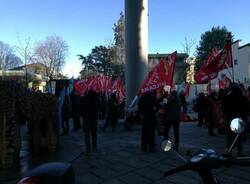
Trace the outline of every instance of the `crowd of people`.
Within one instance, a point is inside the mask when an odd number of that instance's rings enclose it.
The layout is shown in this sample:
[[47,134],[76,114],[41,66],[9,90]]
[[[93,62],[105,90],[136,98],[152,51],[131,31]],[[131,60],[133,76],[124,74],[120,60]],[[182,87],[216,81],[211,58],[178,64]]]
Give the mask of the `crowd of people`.
[[[98,119],[104,119],[105,121],[104,125],[101,129],[105,131],[108,125],[111,124],[112,132],[115,132],[116,124],[119,118],[123,113],[122,108],[126,102],[118,103],[118,99],[116,93],[112,93],[107,96],[102,93],[98,93],[90,89],[84,96],[80,96],[77,92],[73,91],[70,95],[65,95],[64,102],[62,108],[62,114],[61,112],[62,119],[61,123],[62,135],[68,135],[70,131],[70,127],[69,125],[71,117],[73,121],[73,127],[72,131],[78,131],[82,127],[84,131],[85,136],[86,152],[90,152],[95,150],[96,146],[97,139],[97,135]],[[83,124],[81,124],[81,118],[83,118]]]
[[227,142],[227,147],[230,147],[234,138],[235,138],[235,134],[230,130],[230,122],[235,118],[241,118],[246,124],[245,132],[241,135],[239,141],[237,142],[238,154],[239,156],[243,155],[243,150],[242,145],[246,137],[248,131],[249,133],[249,126],[250,104],[250,86],[247,90],[243,85],[236,84],[232,84],[228,89],[222,89],[217,92],[213,91],[209,95],[205,96],[206,94],[200,93],[195,104],[194,109],[198,114],[198,126],[200,127],[204,126],[208,127],[208,134],[211,136],[216,136],[215,129],[217,129],[219,134],[226,134]]
[[[117,122],[120,117],[124,118],[125,102],[119,103],[116,93],[109,94],[108,97],[104,94],[98,93],[94,91],[89,91],[82,97],[73,91],[70,95],[66,95],[63,106],[62,115],[62,125],[63,135],[69,134],[69,120],[72,116],[74,126],[73,131],[77,131],[82,126],[85,134],[86,153],[96,150],[97,139],[98,119],[104,119],[104,125],[100,128],[104,133],[109,125],[113,133],[115,131]],[[187,103],[184,91],[179,94],[175,91],[171,91],[170,93],[162,91],[158,91],[140,96],[137,105],[137,112],[139,120],[142,126],[141,131],[141,147],[142,151],[146,151],[155,152],[155,140],[156,132],[165,139],[169,139],[169,132],[172,126],[173,127],[174,137],[174,149],[178,151],[179,149],[180,135],[179,128],[183,114],[187,114]],[[198,116],[198,127],[208,127],[208,136],[216,136],[216,134],[225,134],[227,139],[227,147],[230,146],[235,135],[230,129],[230,123],[232,119],[237,117],[242,119],[249,124],[250,100],[250,87],[246,90],[243,85],[233,84],[227,89],[222,89],[218,92],[214,91],[209,94],[200,93],[193,105],[193,110],[197,112]],[[238,155],[243,155],[243,150],[242,145],[246,136],[245,132],[240,138],[237,144],[238,151]],[[81,125],[80,117],[84,118],[83,125]],[[246,127],[246,132],[248,131]]]
[[139,116],[141,119],[142,124],[141,143],[141,147],[143,151],[148,151],[152,152],[155,151],[155,133],[157,129],[159,136],[163,135],[164,139],[169,139],[169,131],[172,126],[174,130],[174,139],[175,137],[174,145],[174,149],[178,151],[179,147],[179,127],[181,119],[181,113],[186,111],[187,105],[185,98],[181,100],[183,97],[183,92],[178,96],[177,91],[173,91],[169,94],[162,91],[155,93],[151,93],[143,95],[139,100],[138,105]]
[[[230,122],[235,118],[241,118],[246,124],[245,131],[240,136],[236,145],[238,149],[238,156],[243,156],[243,143],[246,138],[250,128],[249,126],[250,122],[250,86],[247,90],[243,85],[234,83],[228,89],[222,89],[217,92],[213,91],[206,95],[203,93],[199,94],[193,105],[193,110],[197,112],[198,116],[198,127],[204,126],[208,128],[208,136],[216,136],[216,134],[225,134],[227,142],[226,148],[230,147],[236,135],[230,130]],[[160,134],[163,133],[164,139],[169,139],[169,131],[171,127],[173,127],[174,133],[174,149],[179,150],[179,142],[180,138],[179,127],[183,114],[187,114],[187,104],[184,92],[182,92],[178,95],[176,91],[172,91],[170,94],[166,93],[151,94],[147,94],[140,98],[138,106],[142,121],[142,150],[145,151],[147,146],[151,152],[154,150],[154,145],[155,129],[157,129]],[[215,131],[217,128],[217,133]]]

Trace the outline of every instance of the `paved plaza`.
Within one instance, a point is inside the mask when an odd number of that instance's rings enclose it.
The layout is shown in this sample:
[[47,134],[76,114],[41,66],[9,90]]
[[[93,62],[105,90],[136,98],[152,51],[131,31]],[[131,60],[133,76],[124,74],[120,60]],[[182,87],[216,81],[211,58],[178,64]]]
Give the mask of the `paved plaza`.
[[[37,158],[30,159],[23,148],[22,152],[23,156],[21,160],[21,170],[18,172],[24,172],[29,169],[42,162],[57,161],[72,162],[75,172],[76,180],[76,184],[96,184],[100,183],[109,184],[147,184],[151,183],[160,184],[167,183],[186,184],[201,183],[199,176],[195,173],[188,171],[167,177],[163,177],[163,171],[173,168],[182,164],[182,162],[173,151],[164,154],[160,149],[159,145],[162,138],[158,136],[156,140],[157,146],[156,152],[152,153],[145,153],[140,150],[140,126],[134,126],[132,131],[125,131],[121,121],[114,133],[109,129],[105,132],[99,131],[98,140],[98,150],[90,154],[83,153],[84,149],[84,140],[82,131],[72,133],[68,136],[62,136],[60,140],[62,147],[59,151],[49,156],[44,156]],[[180,152],[184,157],[187,150],[196,151],[200,148],[212,148],[221,153],[225,151],[224,147],[225,143],[224,135],[220,135],[215,137],[209,137],[205,128],[199,128],[196,123],[182,123],[180,130],[181,139]],[[250,184],[250,168],[238,167],[224,168],[213,171],[223,183],[232,184]],[[250,155],[250,141],[248,140],[245,145],[245,154]],[[14,181],[1,183],[8,184],[16,183]]]

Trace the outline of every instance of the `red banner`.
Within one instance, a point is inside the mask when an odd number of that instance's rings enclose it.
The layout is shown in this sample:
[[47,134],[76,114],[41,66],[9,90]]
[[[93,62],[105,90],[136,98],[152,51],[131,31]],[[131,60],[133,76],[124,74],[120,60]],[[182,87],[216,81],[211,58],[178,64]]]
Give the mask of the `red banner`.
[[117,92],[118,94],[118,101],[121,102],[124,100],[125,96],[125,88],[121,77],[119,76],[114,82],[112,88],[112,92]]
[[217,77],[219,71],[220,71],[226,68],[232,67],[232,57],[231,38],[231,34],[229,34],[227,40],[227,42],[223,49],[220,51],[219,52],[214,49],[212,51],[202,66],[197,74],[196,73],[195,80],[199,83],[205,83]]
[[176,59],[177,57],[177,51],[175,51],[175,52],[167,56],[167,58],[164,58],[165,63],[166,63],[165,67],[166,73],[165,72],[166,78],[166,85],[170,85],[171,86],[173,82],[174,71]]
[[111,92],[111,86],[112,88],[111,82],[111,78],[108,76],[101,75],[99,76],[95,76],[87,77],[79,81],[74,84],[75,90],[77,92],[82,95],[87,91],[89,90],[93,90],[97,92],[105,92],[107,95],[110,90]]
[[74,83],[74,85],[75,91],[81,95],[83,95],[88,89],[89,84],[90,84],[93,79],[93,77],[87,77],[83,79]]
[[171,93],[173,91],[177,91],[178,86],[177,85],[175,82],[173,82],[170,88]]
[[103,75],[104,76],[100,76],[97,80],[101,83],[100,84],[101,91],[106,93],[106,96],[110,91],[111,93],[112,88],[111,90],[112,87],[111,82],[111,77]]
[[185,95],[187,98],[190,94],[190,83],[187,83],[185,87]]
[[195,78],[196,82],[202,84],[202,83],[206,83],[211,80],[216,78],[218,75],[218,73],[216,72],[211,71],[207,71],[207,67],[213,63],[214,63],[217,57],[218,53],[219,52],[215,49],[213,49],[203,64],[198,72],[195,76]]
[[231,42],[229,43],[227,43],[223,49],[219,52],[213,62],[208,63],[204,71],[207,73],[218,72],[225,69],[226,68],[232,67],[232,55]]
[[230,85],[232,81],[225,75],[221,77],[223,78],[220,80],[219,81],[219,89],[222,89],[229,88]]
[[209,80],[207,87],[207,94],[210,94],[212,91],[211,86],[211,82]]
[[146,78],[143,83],[138,92],[138,95],[140,95],[148,93],[161,88],[165,86],[165,85],[169,85],[171,86],[173,82],[173,77],[175,64],[177,53],[178,52],[175,52],[171,54],[166,58],[161,59],[159,64],[156,65],[148,74]]

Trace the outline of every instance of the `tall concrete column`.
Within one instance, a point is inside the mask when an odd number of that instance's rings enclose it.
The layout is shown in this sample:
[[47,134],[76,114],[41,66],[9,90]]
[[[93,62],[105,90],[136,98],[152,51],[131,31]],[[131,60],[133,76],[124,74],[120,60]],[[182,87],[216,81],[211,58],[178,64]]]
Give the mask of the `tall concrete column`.
[[125,0],[125,68],[126,90],[126,106],[128,106],[132,100],[136,95],[138,89],[142,83],[147,73],[148,55],[148,0]]

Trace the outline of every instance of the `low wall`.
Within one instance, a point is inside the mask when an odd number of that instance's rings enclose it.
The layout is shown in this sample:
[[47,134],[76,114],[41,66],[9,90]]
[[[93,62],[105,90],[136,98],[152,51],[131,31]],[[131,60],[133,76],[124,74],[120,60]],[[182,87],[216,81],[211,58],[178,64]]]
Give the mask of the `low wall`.
[[21,117],[25,119],[26,122],[28,122],[29,142],[29,146],[31,153],[39,154],[46,149],[47,152],[54,152],[58,141],[58,137],[56,127],[56,104],[57,100],[55,96],[39,93],[29,92],[13,81],[0,81],[0,169],[8,169],[13,167],[19,159],[19,156],[21,147],[20,124]]

